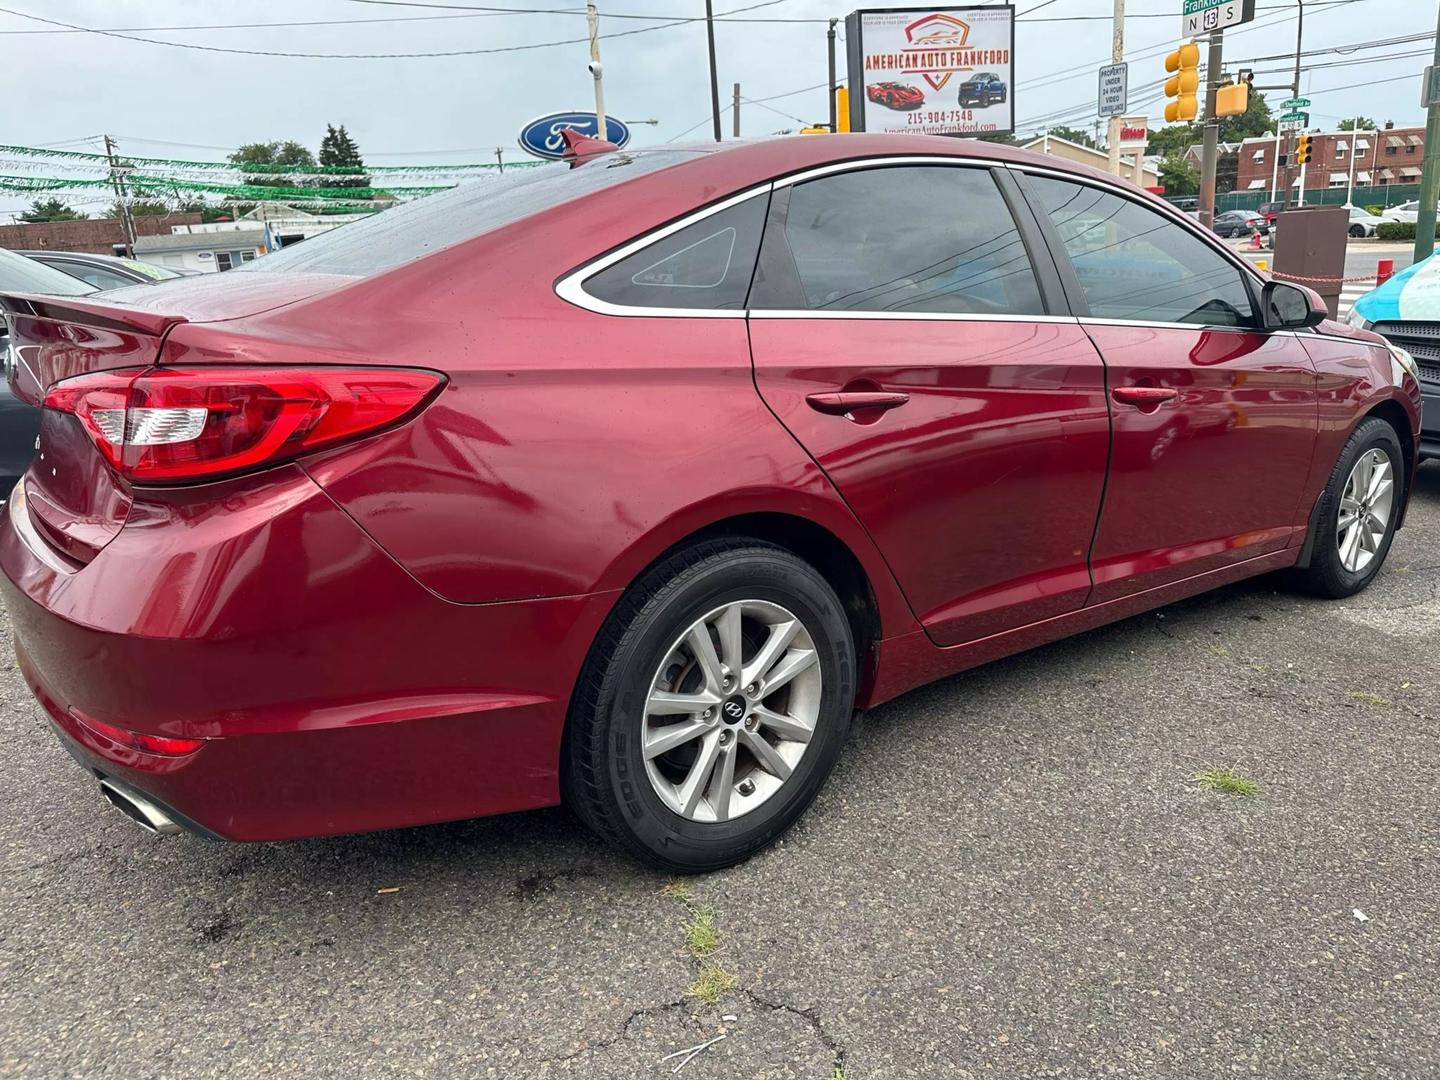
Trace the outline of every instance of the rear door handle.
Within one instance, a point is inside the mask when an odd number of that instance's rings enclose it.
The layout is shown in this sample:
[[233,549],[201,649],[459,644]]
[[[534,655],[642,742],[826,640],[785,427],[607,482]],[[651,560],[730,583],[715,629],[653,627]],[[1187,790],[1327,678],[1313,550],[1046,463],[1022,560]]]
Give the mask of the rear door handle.
[[1145,410],[1153,410],[1165,402],[1178,398],[1180,392],[1176,389],[1165,387],[1131,386],[1113,388],[1112,396],[1118,403],[1132,405]]
[[807,394],[806,401],[809,406],[819,412],[832,415],[845,415],[861,409],[890,410],[906,404],[910,398],[909,394],[901,392],[867,391],[839,391]]

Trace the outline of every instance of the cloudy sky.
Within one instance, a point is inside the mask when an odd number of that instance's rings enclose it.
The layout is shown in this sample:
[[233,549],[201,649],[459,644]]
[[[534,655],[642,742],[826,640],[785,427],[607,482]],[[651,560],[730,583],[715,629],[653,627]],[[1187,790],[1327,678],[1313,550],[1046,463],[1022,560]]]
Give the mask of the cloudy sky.
[[[492,160],[496,146],[516,157],[515,134],[524,121],[546,111],[593,105],[583,42],[524,48],[585,37],[583,0],[155,0],[0,0],[0,143],[90,149],[101,132],[116,136],[124,153],[215,161],[240,143],[289,138],[315,148],[328,123],[345,124],[373,165]],[[1358,44],[1434,32],[1437,0],[1306,0],[1305,49],[1347,49],[1306,57],[1313,123],[1329,127],[1354,112],[1403,125],[1424,122],[1418,102],[1420,76],[1433,43],[1428,39],[1357,51]],[[659,120],[635,129],[635,146],[709,136],[709,87],[704,23],[668,25],[630,15],[681,19],[704,14],[703,0],[599,0],[602,43],[608,111],[628,120]],[[716,27],[719,76],[726,105],[734,82],[763,105],[742,104],[742,134],[764,135],[826,117],[826,77],[825,20],[851,9],[823,0],[715,0],[716,13],[736,12]],[[1015,97],[1020,128],[1035,131],[1049,122],[1093,128],[1097,66],[1109,60],[1111,0],[1018,0]],[[1160,57],[1178,41],[1180,0],[1129,0],[1126,45],[1131,67],[1131,101],[1144,106],[1163,78]],[[1227,68],[1255,58],[1259,82],[1289,81],[1287,60],[1265,59],[1295,50],[1295,0],[1258,0],[1258,20],[1227,37]],[[511,50],[470,55],[363,59],[304,58],[203,50],[179,45],[279,53],[433,53],[466,50]],[[47,25],[21,14],[172,43],[155,44]],[[0,221],[30,200],[0,193]],[[238,27],[232,24],[304,22],[325,25]],[[539,13],[497,13],[497,9],[545,9]]]

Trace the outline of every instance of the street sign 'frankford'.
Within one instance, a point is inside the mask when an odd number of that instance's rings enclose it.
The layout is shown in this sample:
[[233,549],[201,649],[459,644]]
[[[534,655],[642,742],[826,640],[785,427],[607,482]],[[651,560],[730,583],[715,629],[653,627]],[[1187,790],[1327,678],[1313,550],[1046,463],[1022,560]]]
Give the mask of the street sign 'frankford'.
[[1255,0],[1183,0],[1182,15],[1182,36],[1192,37],[1252,21],[1255,16]]

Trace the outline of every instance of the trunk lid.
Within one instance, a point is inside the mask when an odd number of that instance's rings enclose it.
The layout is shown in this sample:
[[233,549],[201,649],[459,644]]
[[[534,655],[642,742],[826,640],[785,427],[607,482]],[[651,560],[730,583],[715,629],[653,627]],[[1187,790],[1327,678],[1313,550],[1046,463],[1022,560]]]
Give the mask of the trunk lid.
[[[277,275],[228,273],[181,279],[158,286],[141,286],[78,297],[19,294],[0,295],[0,306],[10,329],[5,373],[14,397],[39,409],[48,391],[59,381],[96,371],[147,367],[158,363],[164,338],[177,324],[238,319],[292,303],[352,282],[353,278],[328,275]],[[16,494],[38,535],[77,569],[90,561],[125,524],[132,502],[132,491],[110,468],[74,416],[43,409],[34,459]]]

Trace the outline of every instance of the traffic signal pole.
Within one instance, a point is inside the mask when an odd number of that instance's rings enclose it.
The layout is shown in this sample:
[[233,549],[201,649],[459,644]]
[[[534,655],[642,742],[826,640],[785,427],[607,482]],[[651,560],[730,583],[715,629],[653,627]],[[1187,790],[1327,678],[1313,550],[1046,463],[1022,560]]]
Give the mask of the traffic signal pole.
[[[1422,181],[1419,197],[1420,202],[1417,219],[1414,259],[1417,263],[1434,253],[1437,210],[1437,199],[1440,195],[1440,102],[1431,99],[1428,109]],[[1434,63],[1440,66],[1440,37],[1437,37]],[[1440,30],[1440,15],[1437,15],[1437,30]]]
[[1206,72],[1205,123],[1203,138],[1202,169],[1199,203],[1199,216],[1202,226],[1208,230],[1214,226],[1218,153],[1219,117],[1217,113],[1217,98],[1223,64],[1223,29],[1211,32]]
[[[1287,161],[1284,178],[1285,188],[1282,198],[1282,209],[1290,209],[1293,185],[1294,157],[1297,144],[1298,129],[1289,133],[1287,137],[1276,137],[1277,155],[1283,146],[1288,146]],[[1297,34],[1294,77],[1291,89],[1291,99],[1299,98],[1301,90],[1301,68],[1303,44],[1304,0],[1298,0]]]

